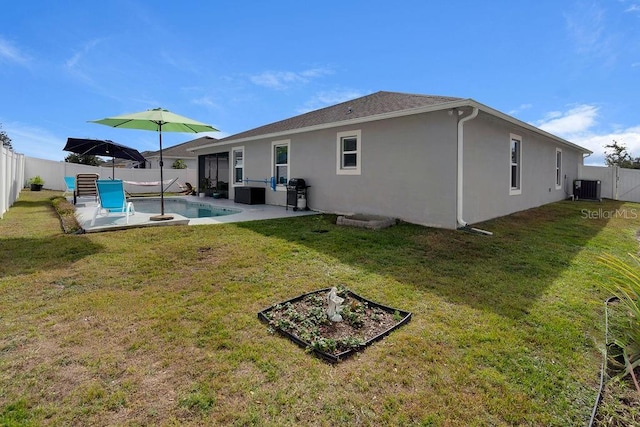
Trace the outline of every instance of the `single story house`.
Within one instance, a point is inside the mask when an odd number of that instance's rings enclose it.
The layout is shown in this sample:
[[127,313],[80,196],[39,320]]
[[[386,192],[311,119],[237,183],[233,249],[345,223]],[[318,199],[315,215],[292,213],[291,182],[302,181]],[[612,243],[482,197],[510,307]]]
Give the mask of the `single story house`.
[[[163,148],[162,153],[164,168],[171,168],[175,161],[182,160],[188,169],[196,169],[198,166],[198,160],[195,154],[190,150],[204,145],[208,145],[217,141],[217,139],[209,136],[204,136],[196,139],[169,147]],[[159,169],[160,153],[159,151],[146,151],[142,153],[147,161],[147,167],[153,169]]]
[[[308,186],[308,204],[311,209],[329,213],[382,215],[428,226],[454,229],[567,198],[572,193],[572,184],[588,150],[471,99],[398,93],[381,91],[376,93],[249,130],[191,149],[199,156],[199,177],[215,175],[217,180],[228,183],[229,197],[241,186],[265,187],[266,204],[287,205],[286,189],[289,178],[303,178]],[[212,164],[212,158],[217,166],[215,172],[203,166]]]

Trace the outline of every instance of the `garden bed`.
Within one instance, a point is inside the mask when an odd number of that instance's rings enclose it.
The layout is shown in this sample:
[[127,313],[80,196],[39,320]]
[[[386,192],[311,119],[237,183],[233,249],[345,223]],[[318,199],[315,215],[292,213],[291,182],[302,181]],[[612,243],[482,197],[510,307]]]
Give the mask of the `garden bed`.
[[331,322],[326,315],[327,303],[327,295],[331,288],[326,288],[298,296],[287,301],[276,304],[258,313],[258,318],[269,325],[270,329],[284,335],[300,346],[328,361],[334,363],[341,361],[362,349],[381,339],[410,320],[412,313],[393,308],[370,301],[344,288],[338,288],[338,296],[344,299],[341,312],[343,322]]

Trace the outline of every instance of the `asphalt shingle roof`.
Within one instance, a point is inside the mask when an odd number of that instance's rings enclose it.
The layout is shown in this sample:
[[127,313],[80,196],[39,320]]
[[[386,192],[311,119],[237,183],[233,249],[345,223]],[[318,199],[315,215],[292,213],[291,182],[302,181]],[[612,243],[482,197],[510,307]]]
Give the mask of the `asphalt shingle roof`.
[[313,126],[355,119],[387,113],[434,105],[461,100],[461,98],[380,91],[369,95],[317,110],[306,113],[223,138],[219,141],[226,141],[288,131]]

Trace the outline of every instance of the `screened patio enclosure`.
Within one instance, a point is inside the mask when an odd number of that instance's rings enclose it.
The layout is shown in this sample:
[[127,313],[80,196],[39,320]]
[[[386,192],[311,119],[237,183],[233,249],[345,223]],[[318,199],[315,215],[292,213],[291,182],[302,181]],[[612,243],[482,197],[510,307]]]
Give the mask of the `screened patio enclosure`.
[[206,196],[212,196],[222,198],[228,198],[229,182],[229,152],[218,153],[199,156],[198,161],[199,178],[198,189],[198,193],[205,193]]

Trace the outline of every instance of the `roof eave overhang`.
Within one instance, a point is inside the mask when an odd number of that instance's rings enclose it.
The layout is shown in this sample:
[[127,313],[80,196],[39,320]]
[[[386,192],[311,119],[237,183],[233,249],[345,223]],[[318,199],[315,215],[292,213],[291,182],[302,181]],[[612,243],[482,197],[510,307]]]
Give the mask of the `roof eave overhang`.
[[342,121],[327,123],[284,131],[226,140],[200,146],[188,151],[196,152],[204,149],[248,142],[263,139],[274,139],[296,134],[337,127],[357,125],[357,124],[406,116],[465,107],[475,107],[484,112],[531,131],[542,135],[552,139],[559,143],[587,154],[592,154],[592,151],[568,141],[525,122],[519,120],[506,114],[480,103],[472,99],[462,99],[459,100],[422,107],[391,112]]
[[[195,159],[196,157],[195,155],[191,156],[187,155],[188,156],[183,156],[171,154],[166,155],[168,154],[163,153],[163,158],[167,158],[186,159]],[[149,156],[145,156],[146,160],[151,159],[160,158],[159,154],[157,155]]]
[[528,123],[524,122],[476,101],[472,99],[467,99],[468,106],[476,107],[480,110],[531,131],[547,137],[554,140],[559,143],[586,154],[591,154],[594,153],[590,150],[573,143],[558,136],[550,133]]

